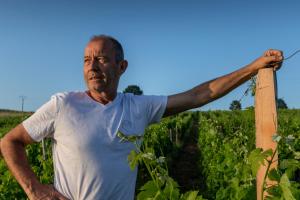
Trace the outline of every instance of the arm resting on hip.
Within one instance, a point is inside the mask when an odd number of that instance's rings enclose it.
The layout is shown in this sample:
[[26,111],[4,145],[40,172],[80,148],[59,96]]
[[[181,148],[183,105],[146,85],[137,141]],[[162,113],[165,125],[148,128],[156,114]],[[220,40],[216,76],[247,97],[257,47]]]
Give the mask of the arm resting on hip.
[[5,135],[0,144],[2,152],[3,157],[6,162],[8,167],[13,175],[26,193],[30,200],[43,199],[51,199],[68,200],[64,196],[57,192],[53,186],[49,185],[44,185],[40,183],[37,177],[32,170],[27,160],[27,156],[25,150],[25,145],[31,144],[35,142],[29,135],[21,123],[15,128]]

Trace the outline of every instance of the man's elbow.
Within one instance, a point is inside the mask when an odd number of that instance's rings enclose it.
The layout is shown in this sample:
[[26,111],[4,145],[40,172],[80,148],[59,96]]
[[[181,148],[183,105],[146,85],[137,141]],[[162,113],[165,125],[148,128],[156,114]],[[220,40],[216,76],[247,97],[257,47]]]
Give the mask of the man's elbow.
[[8,154],[9,155],[11,151],[13,151],[17,149],[24,149],[27,144],[32,142],[30,141],[29,141],[24,133],[22,125],[19,125],[6,134],[2,139],[1,137],[0,146],[0,150],[2,157],[6,158]]
[[23,146],[25,145],[21,145],[21,143],[17,141],[7,133],[1,140],[0,147],[1,151],[1,155],[4,157],[7,157],[5,156],[7,152],[6,150],[13,148],[15,147],[13,146]]
[[193,97],[192,99],[194,100],[192,104],[193,104],[193,108],[197,108],[203,106],[219,97],[218,96],[218,94],[212,90],[206,85],[205,84],[205,88],[197,89],[199,90],[195,89],[194,90],[192,93]]

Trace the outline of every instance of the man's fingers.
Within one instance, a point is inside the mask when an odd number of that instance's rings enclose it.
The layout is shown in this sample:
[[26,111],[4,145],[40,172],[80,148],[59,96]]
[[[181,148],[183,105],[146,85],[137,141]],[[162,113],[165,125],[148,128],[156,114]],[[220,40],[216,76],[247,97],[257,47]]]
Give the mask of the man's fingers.
[[59,192],[55,189],[53,185],[50,185],[50,186],[52,190],[52,195],[51,195],[53,199],[58,200],[70,200],[64,196]]
[[264,57],[266,61],[266,63],[272,64],[272,62],[275,63],[281,62],[283,60],[283,56],[271,55],[273,56],[270,56]]
[[264,54],[265,58],[266,57],[270,56],[270,50],[267,50]]
[[57,200],[70,200],[62,196],[57,198],[59,199]]
[[70,200],[64,196],[60,193],[56,191],[55,194],[55,198],[58,200]]
[[283,52],[279,50],[271,49],[267,50],[264,54],[264,56],[268,57],[269,56],[279,56],[277,57],[282,56],[283,56]]

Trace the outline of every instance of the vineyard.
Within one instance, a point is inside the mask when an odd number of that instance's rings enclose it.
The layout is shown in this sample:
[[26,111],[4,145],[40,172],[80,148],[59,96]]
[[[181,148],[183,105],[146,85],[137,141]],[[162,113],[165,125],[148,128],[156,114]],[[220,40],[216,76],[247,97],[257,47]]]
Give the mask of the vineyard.
[[[127,137],[121,133],[118,134],[122,141],[127,140],[136,144],[137,150],[128,155],[128,163],[132,169],[139,163],[139,169],[136,190],[136,199],[170,199],[179,200],[187,199],[191,200],[212,199],[229,199],[236,200],[243,199],[247,200],[256,199],[256,174],[260,164],[268,165],[274,161],[269,159],[275,153],[270,150],[264,151],[255,148],[255,131],[254,110],[250,109],[242,111],[218,111],[196,112],[186,112],[176,116],[163,119],[161,123],[150,126],[145,133],[142,145],[138,145],[141,138],[135,137]],[[278,144],[278,169],[269,170],[267,176],[277,184],[265,188],[268,193],[267,199],[300,199],[300,110],[278,110],[278,131],[273,138]],[[26,150],[32,167],[42,183],[51,183],[53,179],[53,172],[51,152],[51,140],[45,141],[46,149],[46,154],[44,159],[40,143],[29,146]],[[8,171],[3,160],[0,160],[0,200],[15,199],[26,199],[26,195]],[[0,133],[1,137],[28,116],[8,116],[0,116]]]

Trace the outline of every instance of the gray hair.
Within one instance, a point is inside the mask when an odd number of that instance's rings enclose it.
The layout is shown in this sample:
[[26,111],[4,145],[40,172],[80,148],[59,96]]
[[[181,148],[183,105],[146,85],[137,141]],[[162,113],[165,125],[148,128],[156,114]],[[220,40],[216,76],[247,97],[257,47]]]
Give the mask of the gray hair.
[[112,42],[113,48],[115,52],[115,58],[117,63],[118,63],[123,60],[124,60],[124,53],[123,48],[119,41],[118,41],[114,38],[110,36],[101,34],[102,35],[97,35],[93,36],[90,40],[90,42],[102,40],[108,40]]

